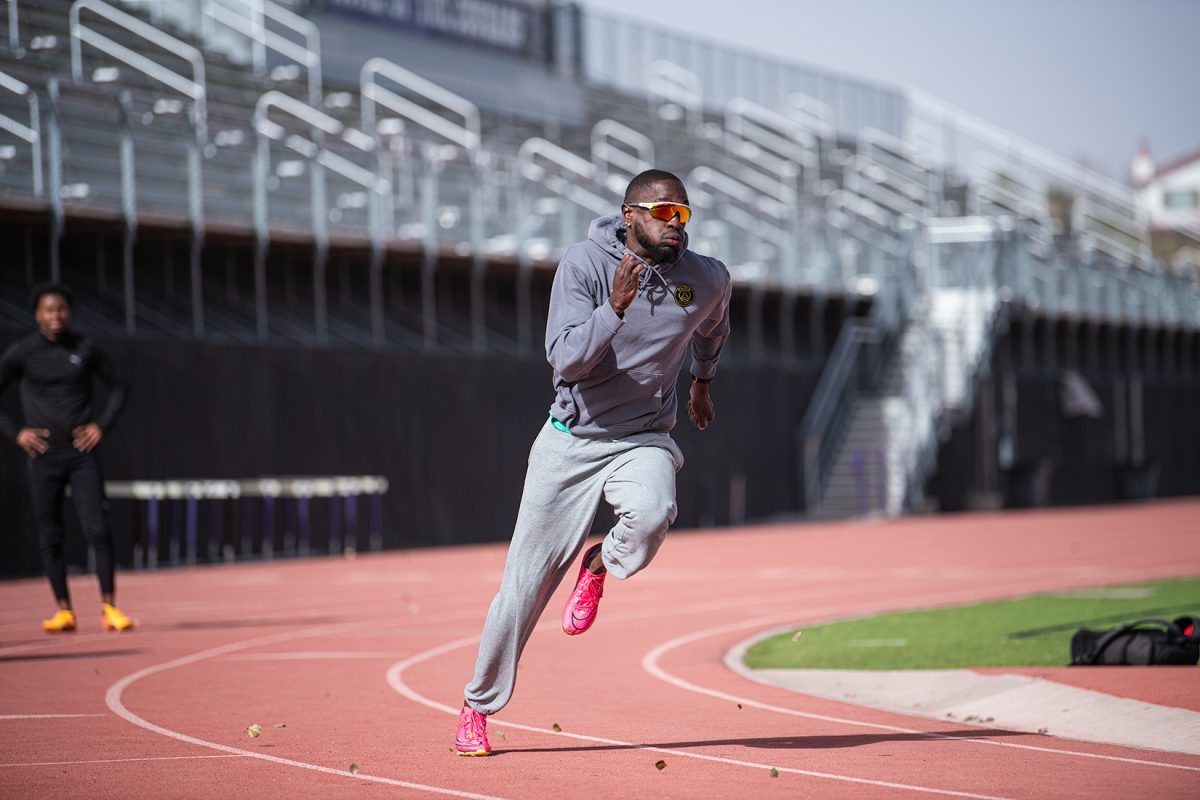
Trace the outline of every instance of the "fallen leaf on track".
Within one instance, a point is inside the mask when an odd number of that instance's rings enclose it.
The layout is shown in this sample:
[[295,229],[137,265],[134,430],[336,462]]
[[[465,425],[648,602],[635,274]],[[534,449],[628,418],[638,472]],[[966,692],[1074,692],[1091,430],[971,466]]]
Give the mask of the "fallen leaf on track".
[[777,778],[779,775],[778,771],[776,768],[772,767],[769,774],[771,778]]
[[655,763],[655,768],[661,772],[667,766],[665,760],[660,760]]
[[553,723],[552,726],[552,730],[555,732],[561,732],[562,730],[561,726],[557,723]]
[[247,729],[247,734],[252,738],[256,738],[261,735],[261,727],[257,723],[249,725]]
[[281,728],[285,728],[287,724],[283,723],[275,723],[273,727],[278,729]]
[[349,772],[356,775],[359,771],[359,766],[355,763],[351,763],[349,767]]

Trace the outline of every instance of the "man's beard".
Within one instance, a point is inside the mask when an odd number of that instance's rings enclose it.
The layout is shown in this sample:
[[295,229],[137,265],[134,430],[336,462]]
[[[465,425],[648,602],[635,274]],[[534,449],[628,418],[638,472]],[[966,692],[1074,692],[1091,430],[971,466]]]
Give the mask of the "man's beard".
[[[647,254],[649,258],[655,265],[672,263],[677,260],[682,251],[682,243],[679,251],[667,244],[650,245],[645,241],[644,233],[640,225],[635,220],[630,227],[630,233],[636,241]],[[681,243],[684,235],[681,233]]]

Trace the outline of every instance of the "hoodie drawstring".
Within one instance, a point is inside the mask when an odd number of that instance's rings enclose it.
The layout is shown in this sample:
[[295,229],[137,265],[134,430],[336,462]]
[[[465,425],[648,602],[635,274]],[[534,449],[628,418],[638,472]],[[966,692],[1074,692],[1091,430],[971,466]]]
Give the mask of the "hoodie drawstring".
[[[644,268],[639,276],[638,287],[639,294],[643,292],[653,311],[654,306],[661,302],[665,296],[671,294],[671,287],[663,275],[658,266],[650,264],[633,253]],[[650,284],[651,276],[656,277],[662,288],[662,292],[652,292]]]

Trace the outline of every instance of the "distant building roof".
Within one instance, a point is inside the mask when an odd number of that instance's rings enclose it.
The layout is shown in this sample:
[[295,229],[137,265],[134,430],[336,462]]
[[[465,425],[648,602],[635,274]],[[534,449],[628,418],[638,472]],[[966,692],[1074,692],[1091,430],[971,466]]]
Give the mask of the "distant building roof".
[[1190,153],[1167,162],[1156,171],[1155,178],[1159,178],[1168,173],[1189,165],[1200,160],[1200,149],[1196,149]]

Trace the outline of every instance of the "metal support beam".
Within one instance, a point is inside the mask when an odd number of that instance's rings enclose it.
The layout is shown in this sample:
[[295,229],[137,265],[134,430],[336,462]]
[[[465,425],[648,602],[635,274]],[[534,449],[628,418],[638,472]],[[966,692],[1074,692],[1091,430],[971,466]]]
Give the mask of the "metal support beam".
[[58,78],[49,78],[47,82],[48,107],[49,117],[48,128],[50,168],[49,195],[51,212],[50,259],[51,280],[58,282],[61,278],[60,247],[64,224],[64,216],[62,204],[62,154]]
[[438,262],[437,227],[436,211],[438,200],[438,186],[437,173],[442,165],[432,153],[432,146],[427,146],[424,151],[423,164],[425,168],[420,179],[421,189],[420,193],[421,215],[423,234],[421,287],[423,328],[426,350],[433,350],[438,344],[438,328],[436,294],[436,277]]
[[132,128],[132,103],[129,91],[122,91],[118,98],[118,111],[120,131],[120,159],[123,221],[122,253],[124,316],[126,335],[135,336],[136,329],[134,263],[134,246],[137,230],[136,207],[135,158]]

